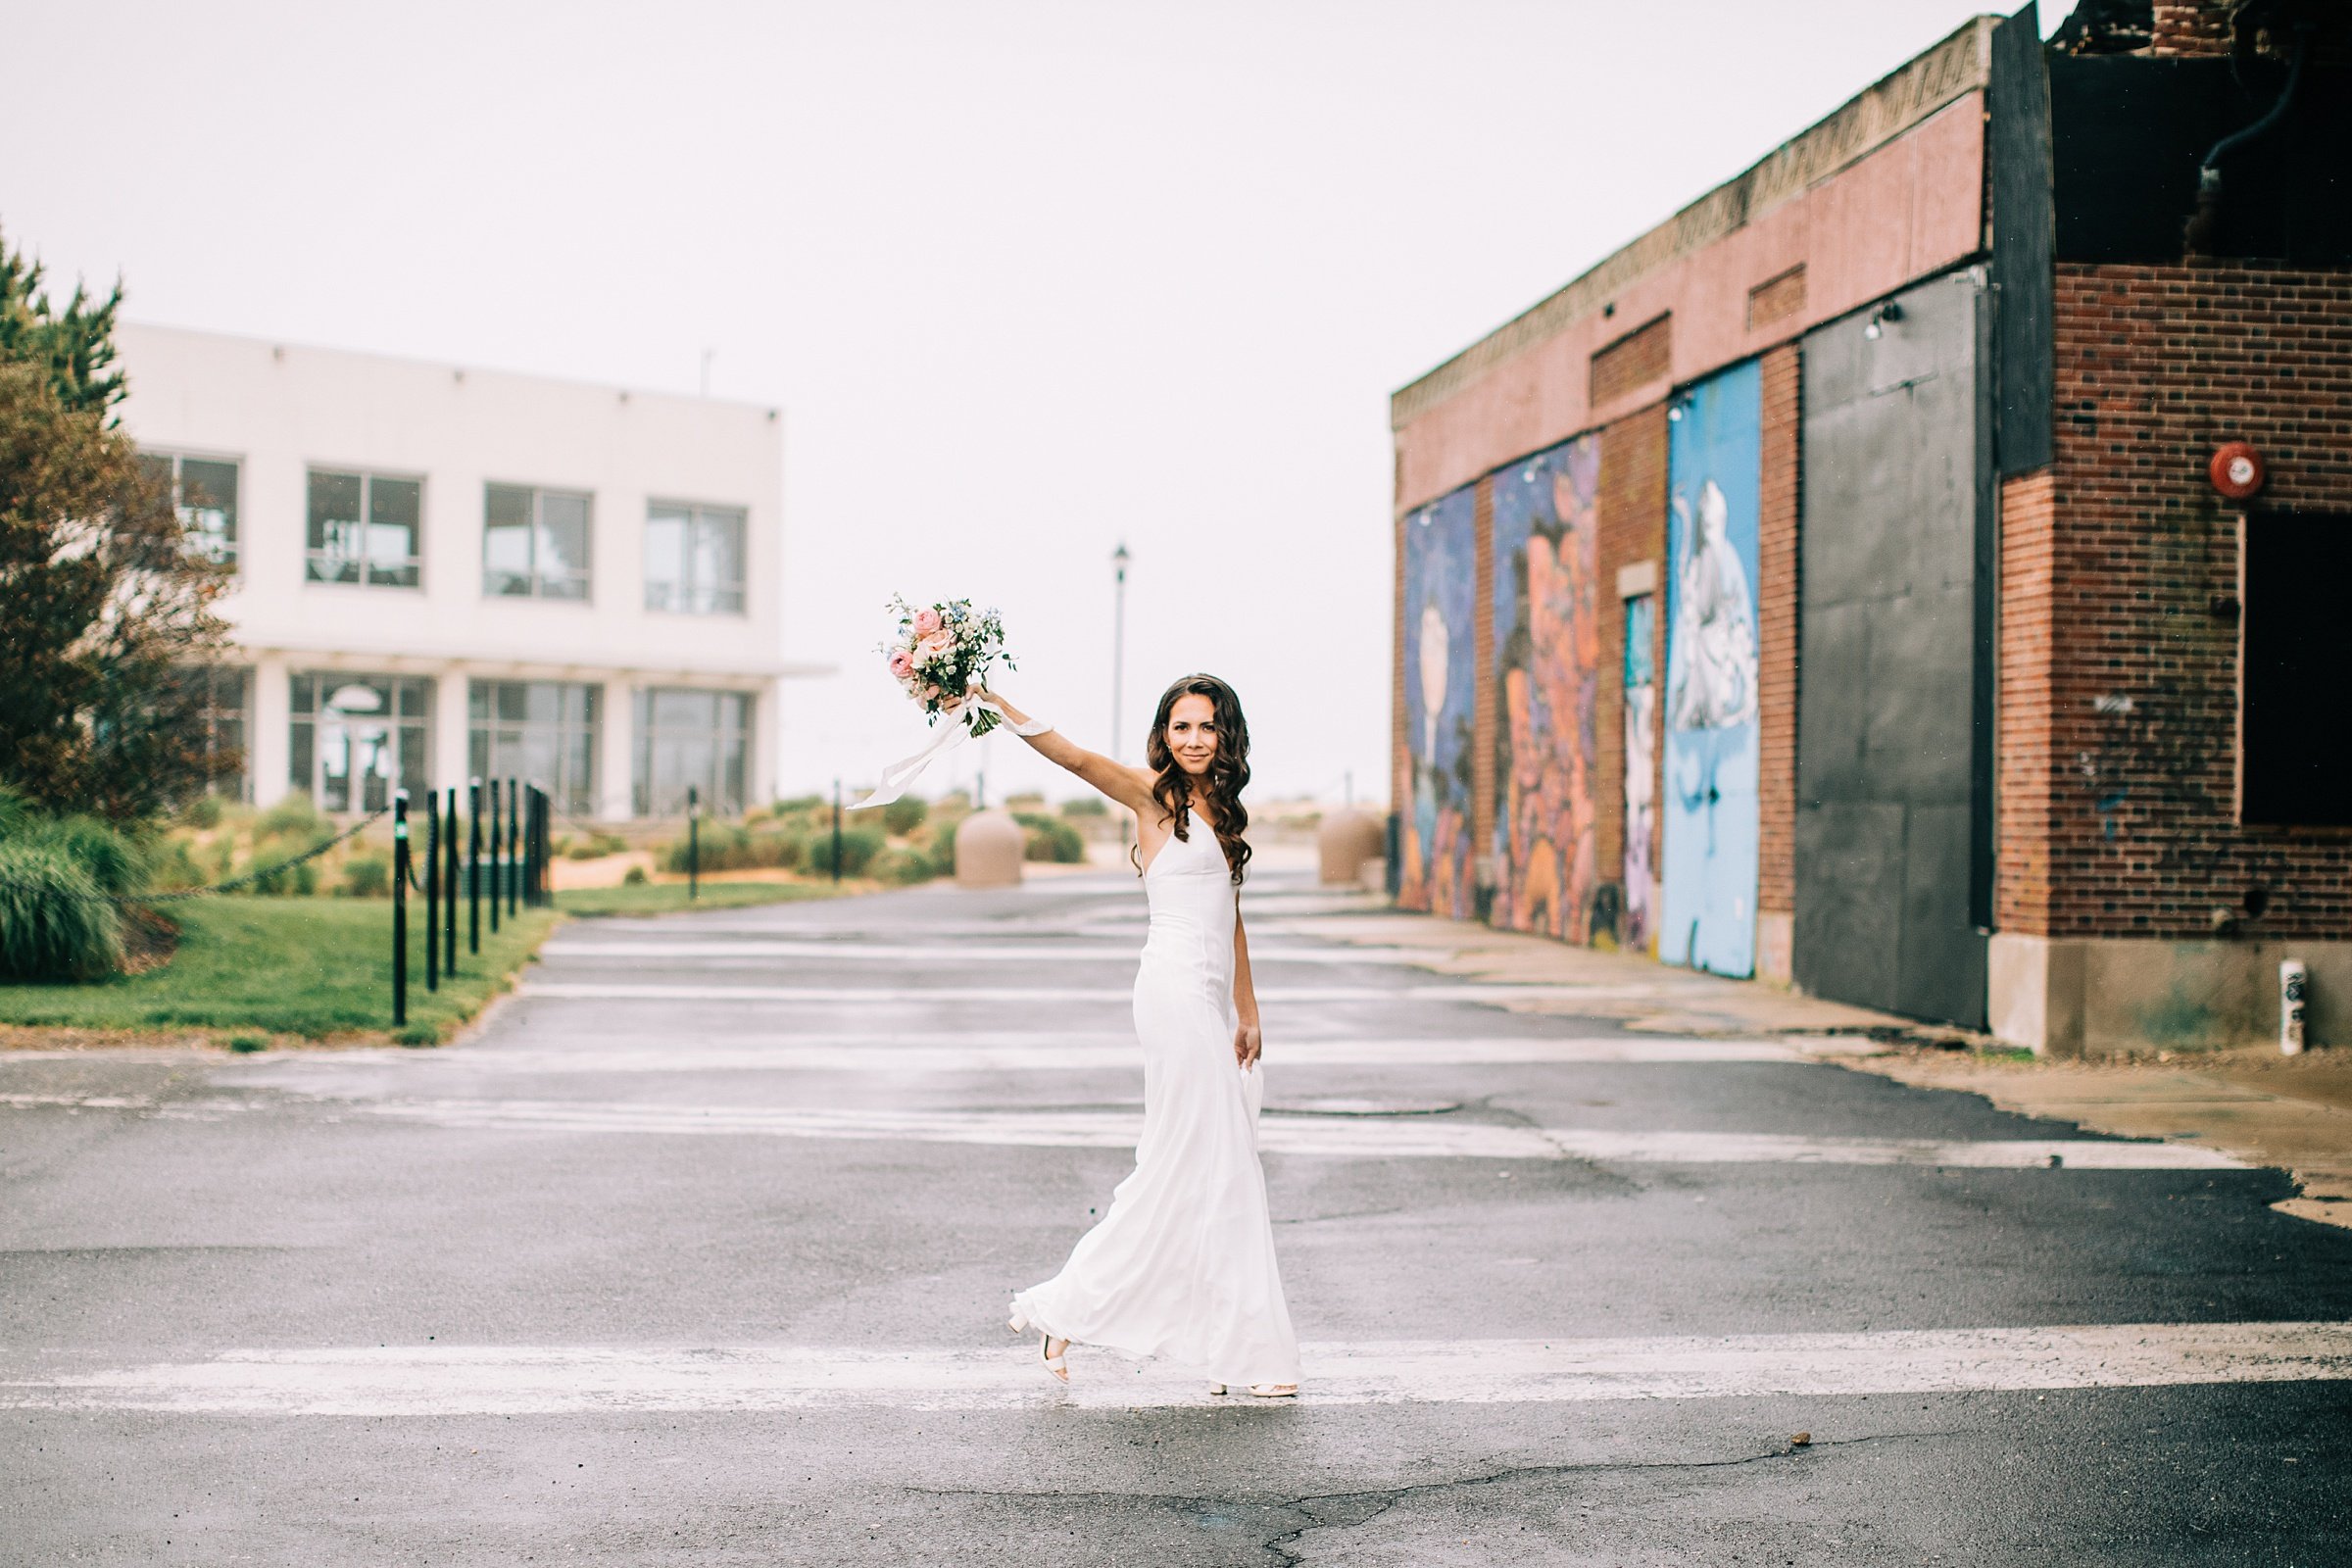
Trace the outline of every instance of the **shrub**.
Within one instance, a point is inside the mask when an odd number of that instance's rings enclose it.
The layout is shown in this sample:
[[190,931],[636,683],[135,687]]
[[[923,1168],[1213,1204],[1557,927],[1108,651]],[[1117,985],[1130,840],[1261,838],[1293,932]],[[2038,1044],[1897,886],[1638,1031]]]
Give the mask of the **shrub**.
[[1046,799],[1042,792],[1030,791],[1007,795],[1003,803],[1004,808],[1011,811],[1017,816],[1024,812],[1042,811],[1046,806]]
[[322,825],[323,819],[309,796],[293,792],[262,813],[255,821],[254,830],[257,838],[271,837],[315,829]]
[[[800,837],[787,829],[757,833],[735,824],[715,823],[704,827],[699,840],[699,861],[702,871],[774,867],[790,869],[800,863],[804,850]],[[689,843],[682,838],[664,847],[661,860],[664,870],[683,874],[689,869]]]
[[953,877],[956,869],[955,835],[952,828],[935,827],[928,844],[923,850],[933,877]]
[[149,856],[148,881],[150,886],[170,890],[192,888],[203,884],[206,879],[187,839],[174,836],[163,840]]
[[21,837],[0,844],[0,977],[22,980],[97,980],[119,969],[122,955],[120,914],[104,898],[94,877],[56,842]]
[[1077,863],[1085,860],[1085,844],[1079,832],[1064,820],[1038,812],[1020,811],[1013,814],[1025,831],[1024,858],[1033,861],[1064,863]]
[[627,867],[622,879],[624,885],[641,885],[647,883],[649,879],[645,866],[640,863],[633,863]]
[[[884,847],[883,834],[871,828],[844,826],[841,836],[841,875],[861,876]],[[810,833],[802,848],[807,870],[812,874],[829,875],[833,873],[833,836],[829,829]]]
[[267,872],[242,885],[239,891],[256,896],[315,895],[318,887],[318,865],[315,858],[288,865],[283,863],[318,847],[332,836],[326,825],[313,816],[307,828],[270,836],[257,836],[250,855],[239,873],[244,876],[268,866]]
[[828,805],[826,798],[820,795],[811,794],[780,800],[774,806],[774,814],[783,815],[813,811]]
[[603,832],[592,832],[578,839],[566,839],[561,853],[567,858],[581,860],[597,858],[626,851],[626,841],[613,834]]
[[142,891],[146,880],[145,858],[126,837],[93,817],[77,815],[56,820],[27,822],[28,836],[35,841],[50,843],[87,872],[101,893],[115,897]]
[[1065,802],[1059,809],[1064,817],[1077,818],[1081,817],[1098,818],[1107,816],[1107,804],[1102,797],[1097,795],[1089,795]]
[[439,1042],[439,1032],[437,1026],[422,1021],[407,1025],[392,1037],[399,1046],[414,1048],[438,1046]]
[[903,836],[909,834],[922,825],[929,813],[929,804],[920,798],[903,797],[881,808],[885,829],[890,835]]
[[230,1051],[241,1054],[259,1053],[268,1049],[269,1042],[267,1037],[258,1033],[240,1032],[229,1036],[225,1043]]
[[181,822],[185,825],[201,831],[208,831],[219,826],[222,813],[222,798],[213,794],[203,794],[195,797],[184,806],[179,813]]
[[373,851],[354,855],[343,863],[337,892],[343,896],[359,898],[381,898],[390,896],[391,860],[385,856]]
[[929,881],[937,874],[928,854],[920,850],[908,848],[893,848],[884,852],[875,861],[872,869],[876,878],[887,883],[908,885]]

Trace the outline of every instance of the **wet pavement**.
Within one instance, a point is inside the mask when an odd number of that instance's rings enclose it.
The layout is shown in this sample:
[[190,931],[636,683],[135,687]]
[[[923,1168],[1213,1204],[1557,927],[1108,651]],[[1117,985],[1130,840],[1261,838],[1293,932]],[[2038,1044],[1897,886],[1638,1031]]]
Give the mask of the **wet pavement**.
[[1112,872],[981,895],[945,888],[667,919],[573,921],[476,1035],[445,1051],[327,1051],[239,1058],[171,1051],[0,1056],[0,1562],[1570,1564],[2326,1563],[2352,1560],[2352,1235],[2278,1211],[2288,1179],[2202,1147],[2113,1140],[1824,1062],[1782,1034],[1723,1028],[1692,987],[1691,1033],[1635,1026],[1606,985],[1440,973],[1365,903],[1269,875],[1246,898],[1268,1035],[1268,1181],[1308,1383],[1296,1404],[1215,1399],[1187,1371],[1075,1349],[1065,1392],[1002,1326],[1009,1292],[1051,1274],[1127,1166],[1142,1087],[1127,1012],[1143,911],[1133,880]]

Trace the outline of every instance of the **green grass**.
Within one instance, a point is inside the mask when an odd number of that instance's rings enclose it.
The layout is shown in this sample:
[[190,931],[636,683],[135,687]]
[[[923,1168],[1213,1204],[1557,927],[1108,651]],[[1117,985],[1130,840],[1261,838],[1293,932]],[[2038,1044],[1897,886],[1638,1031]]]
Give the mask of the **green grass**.
[[[0,1023],[103,1030],[221,1030],[310,1038],[391,1030],[391,906],[388,901],[236,897],[189,901],[165,907],[181,928],[177,949],[168,963],[142,974],[87,985],[0,985]],[[410,908],[410,1039],[420,1039],[425,1028],[441,1039],[480,1007],[526,959],[556,921],[552,912],[524,910],[492,936],[484,919],[481,955],[468,955],[461,921],[458,975],[434,993],[425,992],[423,912],[420,900]]]
[[[641,883],[603,888],[566,890],[557,893],[557,908],[569,915],[588,916],[656,914],[689,909],[713,909],[834,897],[838,891],[833,883],[781,883],[737,881],[702,883],[699,899],[689,905],[686,883]],[[858,891],[855,883],[843,884],[839,892]]]

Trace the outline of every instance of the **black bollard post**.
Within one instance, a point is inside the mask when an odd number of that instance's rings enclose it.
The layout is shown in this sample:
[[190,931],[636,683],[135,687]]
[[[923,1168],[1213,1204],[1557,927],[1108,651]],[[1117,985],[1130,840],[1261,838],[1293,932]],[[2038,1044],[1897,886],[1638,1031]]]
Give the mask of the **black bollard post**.
[[477,777],[469,780],[468,793],[469,806],[466,878],[468,954],[477,956],[480,950],[482,823],[481,818],[481,780]]
[[443,909],[445,950],[443,963],[444,972],[454,978],[458,969],[458,924],[460,850],[458,792],[453,786],[446,794],[445,830],[443,836],[444,872],[443,877]]
[[429,792],[426,801],[428,833],[425,859],[424,893],[425,899],[425,982],[428,992],[438,992],[440,952],[441,820],[437,792]]
[[688,823],[689,899],[692,903],[699,899],[699,789],[690,784],[688,794]]
[[519,781],[511,777],[507,784],[509,808],[508,823],[508,866],[506,890],[510,917],[518,912],[521,888],[522,863],[521,855],[521,801]]
[[410,868],[408,809],[409,798],[406,790],[396,790],[394,796],[394,848],[392,877],[393,923],[393,1025],[401,1028],[407,1021],[408,939],[406,894]]
[[501,864],[503,838],[501,819],[501,784],[494,778],[488,782],[489,806],[487,845],[488,855],[489,928],[494,935],[498,932],[503,902]]
[[838,778],[834,781],[832,822],[831,852],[832,880],[838,884],[842,878],[842,817],[841,785]]

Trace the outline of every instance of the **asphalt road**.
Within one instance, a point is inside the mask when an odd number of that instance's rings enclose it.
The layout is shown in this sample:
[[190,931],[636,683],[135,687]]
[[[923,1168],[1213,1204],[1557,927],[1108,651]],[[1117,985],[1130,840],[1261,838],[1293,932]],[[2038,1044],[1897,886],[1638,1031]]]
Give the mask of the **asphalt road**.
[[1126,1001],[1143,915],[1133,880],[1102,874],[987,895],[937,888],[826,905],[568,926],[478,1038],[442,1052],[319,1052],[234,1059],[155,1053],[0,1058],[0,1563],[1838,1564],[2338,1564],[2352,1554],[2352,1234],[2275,1213],[2286,1179],[2176,1146],[2116,1143],[1808,1059],[1770,1040],[1671,1039],[1494,1005],[1503,994],[1284,928],[1332,903],[1280,876],[1254,882],[1249,907],[1267,1015],[1269,1189],[1308,1382],[1295,1405],[1212,1397],[1185,1372],[1076,1349],[1063,1392],[1003,1327],[1009,1292],[1051,1274],[1125,1168],[1141,1088]]

